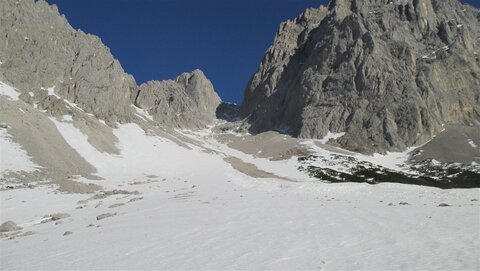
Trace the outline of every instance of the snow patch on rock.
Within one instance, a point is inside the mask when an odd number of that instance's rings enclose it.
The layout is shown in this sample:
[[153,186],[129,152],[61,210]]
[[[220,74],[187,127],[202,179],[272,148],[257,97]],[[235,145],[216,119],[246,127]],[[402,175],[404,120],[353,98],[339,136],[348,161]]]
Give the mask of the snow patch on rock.
[[345,135],[345,132],[339,133],[333,133],[329,131],[328,131],[327,135],[323,137],[323,138],[319,140],[322,144],[326,144],[330,139],[337,139]]
[[0,81],[0,95],[5,96],[9,99],[13,101],[17,101],[19,100],[20,92],[19,92],[14,88]]
[[0,129],[0,175],[10,171],[22,171],[31,172],[36,170],[39,166],[32,162],[31,157],[27,153],[19,144],[15,143],[5,129]]

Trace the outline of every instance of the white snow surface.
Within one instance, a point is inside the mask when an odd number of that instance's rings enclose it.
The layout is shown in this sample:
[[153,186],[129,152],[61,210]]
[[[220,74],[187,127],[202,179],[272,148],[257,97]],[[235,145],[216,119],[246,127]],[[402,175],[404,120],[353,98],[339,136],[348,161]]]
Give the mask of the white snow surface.
[[63,122],[64,121],[71,122],[73,121],[73,117],[70,115],[63,115],[61,117]]
[[475,143],[472,139],[468,139],[467,141],[470,146],[475,149],[478,148],[478,145],[476,144]]
[[[107,190],[117,189],[139,191],[141,195],[115,195],[102,199],[92,199],[85,203],[76,203],[82,199],[89,199],[92,195],[55,193],[53,187],[1,191],[1,222],[13,220],[27,231],[36,231],[33,235],[1,240],[0,266],[2,270],[26,269],[59,270],[185,270],[266,269],[301,270],[478,270],[480,249],[480,218],[478,200],[480,189],[451,190],[396,184],[327,184],[314,181],[296,170],[296,158],[284,161],[271,161],[239,152],[208,138],[208,131],[188,135],[202,140],[212,149],[224,154],[208,153],[197,147],[187,149],[161,137],[149,136],[136,124],[123,124],[113,131],[119,140],[117,146],[121,151],[121,155],[111,155],[99,152],[88,143],[87,136],[70,123],[51,119],[68,143],[83,157],[98,169],[98,175],[106,180],[96,181]],[[250,177],[235,170],[221,158],[225,155],[234,156],[294,181]],[[40,222],[43,216],[58,212],[71,214],[60,224]],[[117,213],[112,217],[96,221],[97,216],[104,213]],[[402,161],[399,155],[392,159],[392,167]],[[116,208],[107,208],[116,203],[126,203]],[[451,207],[437,207],[439,203],[448,203]],[[72,231],[71,235],[63,236],[65,231]],[[386,157],[373,157],[379,161]],[[409,205],[398,205],[405,201]],[[144,199],[129,202],[140,197]]]
[[153,116],[150,115],[147,111],[147,110],[139,108],[139,107],[132,105],[132,106],[136,111],[137,113],[135,114],[144,120],[148,120],[153,121]]
[[63,99],[62,100],[64,99],[62,98],[55,93],[55,87],[57,86],[53,86],[51,87],[50,87],[46,89],[48,93],[48,95],[50,95],[54,96],[59,99]]
[[8,172],[19,171],[31,172],[36,170],[39,166],[32,162],[30,156],[22,149],[20,145],[14,142],[11,137],[4,128],[0,128],[0,176]]
[[328,131],[327,135],[320,140],[319,140],[322,144],[326,144],[330,139],[336,139],[341,137],[345,135],[345,132],[339,133],[333,133],[329,131]]
[[14,88],[0,81],[0,95],[5,96],[9,99],[13,101],[17,101],[19,100],[20,92],[19,92]]

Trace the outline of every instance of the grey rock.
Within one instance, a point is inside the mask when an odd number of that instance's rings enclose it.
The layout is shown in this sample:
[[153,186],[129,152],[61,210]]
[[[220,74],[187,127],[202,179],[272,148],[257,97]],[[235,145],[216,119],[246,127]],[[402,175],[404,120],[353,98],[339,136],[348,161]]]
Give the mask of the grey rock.
[[69,231],[65,231],[63,235],[64,236],[73,234],[73,232]]
[[113,204],[109,206],[107,207],[109,208],[115,208],[125,205],[125,203],[115,203],[117,204]]
[[323,138],[329,131],[335,133],[346,132],[344,136],[336,140],[337,144],[348,149],[367,153],[400,150],[425,142],[442,131],[444,124],[480,125],[480,26],[480,10],[453,0],[334,0],[326,7],[308,10],[294,20],[282,23],[273,43],[246,88],[240,114],[249,121],[251,132],[256,133],[271,130],[279,130],[301,138]]
[[474,127],[457,125],[445,125],[443,132],[427,143],[416,149],[411,160],[418,162],[434,159],[442,163],[459,163],[467,165],[471,164],[474,162],[480,162],[480,149],[473,148],[469,143],[469,141],[480,142],[480,129],[474,125]]
[[44,220],[42,220],[42,223],[48,223],[46,222],[57,221],[66,218],[70,217],[71,216],[67,213],[56,213],[47,215],[43,216]]
[[0,0],[0,35],[3,39],[0,43],[0,80],[6,82],[25,92],[33,92],[35,96],[24,95],[20,97],[39,104],[40,109],[46,109],[54,115],[65,114],[71,108],[63,101],[52,95],[47,95],[45,89],[55,86],[54,93],[63,99],[74,103],[87,112],[91,113],[113,125],[115,121],[124,122],[130,120],[132,112],[130,94],[136,87],[133,77],[125,73],[120,64],[112,55],[109,49],[97,37],[72,28],[63,15],[59,14],[57,7],[42,1],[25,0],[21,1]]
[[265,54],[261,62],[257,72],[250,80],[244,94],[244,99],[240,113],[243,115],[250,114],[258,109],[258,107],[278,90],[278,86],[285,71],[286,66],[289,65],[299,46],[305,42],[311,32],[323,19],[327,14],[328,10],[323,6],[318,9],[308,9],[296,19],[283,22],[280,26],[272,45]]
[[180,75],[175,81],[153,81],[138,87],[133,77],[125,72],[118,61],[112,55],[109,48],[104,45],[99,37],[72,28],[64,16],[59,14],[58,8],[44,1],[24,0],[20,1],[0,0],[0,73],[0,80],[22,91],[20,98],[27,103],[33,104],[55,116],[70,114],[79,108],[87,113],[94,114],[96,118],[104,120],[109,125],[113,127],[118,123],[132,122],[138,119],[132,106],[133,103],[153,114],[156,122],[159,124],[185,128],[202,128],[214,121],[216,108],[221,101],[209,80],[198,70]]
[[144,197],[135,197],[137,198],[132,198],[127,202],[134,202],[140,200],[144,199],[142,198]]
[[17,225],[15,222],[11,221],[9,221],[2,223],[0,226],[0,232],[9,232],[21,230],[22,228],[18,226]]
[[237,104],[229,103],[222,103],[217,107],[216,112],[216,118],[218,119],[225,120],[229,122],[232,122],[240,120],[239,116],[239,112],[240,108]]
[[134,98],[134,104],[140,108],[146,110],[153,118],[157,122],[168,127],[181,128],[203,128],[207,125],[212,123],[215,118],[215,112],[221,101],[214,89],[212,84],[206,77],[202,71],[197,69],[190,73],[183,73],[174,80],[158,81],[150,81],[140,86]]
[[100,220],[111,217],[116,215],[116,213],[103,213],[105,214],[101,214],[96,217],[97,220]]
[[133,191],[121,190],[113,189],[115,190],[107,191],[101,191],[98,193],[92,196],[90,199],[96,200],[99,199],[104,199],[110,196],[115,195],[138,195],[141,193],[138,191]]

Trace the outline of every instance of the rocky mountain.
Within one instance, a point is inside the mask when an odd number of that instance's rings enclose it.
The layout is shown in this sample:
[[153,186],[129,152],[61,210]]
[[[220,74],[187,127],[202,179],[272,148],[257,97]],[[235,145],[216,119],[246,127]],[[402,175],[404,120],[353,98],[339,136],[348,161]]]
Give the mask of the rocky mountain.
[[[138,86],[97,37],[73,29],[54,7],[35,0],[0,0],[0,270],[224,270],[236,269],[285,270],[479,270],[480,128],[449,123],[478,125],[478,61],[475,56],[478,25],[467,26],[479,16],[477,11],[453,2],[423,2],[335,1],[329,8],[309,9],[295,20],[283,24],[274,43],[250,83],[243,106],[221,102],[210,81],[198,70],[180,75],[175,80],[151,81]],[[349,151],[327,143],[339,138],[341,146],[368,151],[400,148],[423,140],[445,128],[437,137],[414,150],[372,155]],[[250,127],[238,114],[250,117],[252,131],[281,130],[254,134],[245,132]],[[290,137],[286,132],[303,137],[324,137],[320,140]]]
[[50,5],[44,1],[24,0],[18,1],[0,0],[0,81],[7,83],[22,91],[21,100],[33,104],[55,116],[68,114],[75,106],[113,126],[118,122],[122,123],[135,121],[136,115],[133,103],[145,108],[154,113],[156,124],[195,128],[202,127],[213,121],[216,107],[219,103],[219,98],[208,79],[199,71],[179,76],[175,81],[151,82],[138,87],[133,77],[125,72],[120,64],[98,37],[73,29],[55,5]]
[[185,73],[179,76],[175,80],[159,81],[150,81],[140,86],[135,94],[134,102],[136,106],[147,111],[153,118],[158,123],[173,127],[184,128],[203,128],[215,118],[215,112],[221,101],[220,97],[215,92],[212,84],[200,70],[196,70],[191,73]]
[[329,133],[345,133],[342,137],[329,141],[351,150],[365,152],[392,150],[402,150],[407,147],[425,142],[441,132],[445,124],[480,125],[480,61],[478,55],[480,51],[480,10],[454,0],[332,0],[328,7],[307,10],[296,19],[282,23],[273,43],[262,60],[258,70],[247,85],[241,111],[242,117],[247,117],[251,125],[250,130],[256,133],[268,130],[278,130],[301,138],[322,138]]

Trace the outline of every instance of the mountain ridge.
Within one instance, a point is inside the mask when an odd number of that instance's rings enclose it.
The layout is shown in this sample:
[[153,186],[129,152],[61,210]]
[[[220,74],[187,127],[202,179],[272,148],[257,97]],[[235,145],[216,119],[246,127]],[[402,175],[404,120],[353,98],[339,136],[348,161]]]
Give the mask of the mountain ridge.
[[[119,61],[112,56],[108,47],[104,45],[99,37],[72,28],[64,16],[60,14],[57,7],[46,2],[29,0],[17,1],[2,0],[0,9],[1,19],[0,35],[5,37],[5,43],[0,43],[0,80],[9,83],[23,91],[21,99],[29,103],[36,104],[53,115],[62,115],[70,110],[71,103],[105,121],[111,126],[121,123],[132,122],[138,117],[132,106],[136,101],[134,96],[142,89],[136,83],[134,78],[123,70]],[[204,74],[196,70],[191,73],[198,76],[196,81],[201,87],[195,89],[197,102],[175,106],[182,109],[186,118],[176,118],[169,114],[164,114],[161,124],[174,127],[193,128],[202,128],[213,122],[216,108],[220,102],[220,99]],[[170,97],[176,101],[182,101],[186,93],[170,91]],[[213,99],[210,101],[204,101],[200,99]],[[198,114],[200,119],[195,119]],[[163,108],[158,111],[169,109]]]
[[[475,53],[478,49],[477,39],[480,35],[479,10],[467,5],[463,5],[456,1],[421,0],[417,1],[352,1],[341,0],[330,2],[328,8],[323,6],[316,10],[321,15],[302,21],[303,15],[282,24],[273,43],[247,86],[240,112],[251,125],[250,131],[256,133],[268,130],[279,130],[303,138],[321,138],[329,132],[346,132],[345,136],[332,143],[354,151],[370,152],[398,151],[427,141],[442,131],[445,123],[479,126],[480,120],[479,80],[480,76],[479,60]],[[455,77],[449,71],[456,68]],[[301,32],[310,37],[302,37]]]

